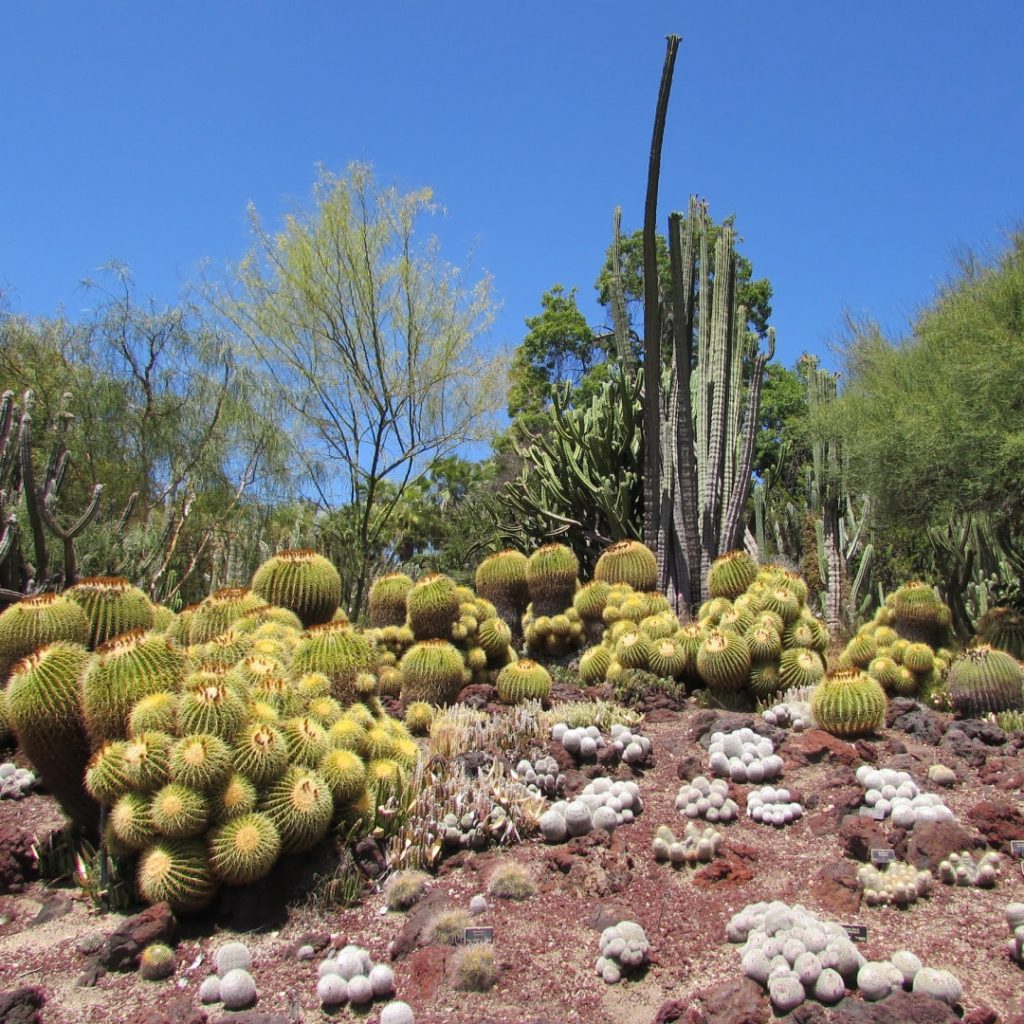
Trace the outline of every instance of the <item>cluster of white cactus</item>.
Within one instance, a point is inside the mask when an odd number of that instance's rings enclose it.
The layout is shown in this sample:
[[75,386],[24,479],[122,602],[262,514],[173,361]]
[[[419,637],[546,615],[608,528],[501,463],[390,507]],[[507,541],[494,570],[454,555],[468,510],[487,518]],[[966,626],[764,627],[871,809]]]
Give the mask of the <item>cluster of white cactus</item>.
[[942,882],[949,885],[969,886],[987,888],[994,886],[1000,875],[1001,857],[999,853],[992,851],[979,855],[977,861],[970,851],[953,852],[938,865],[938,874]]
[[620,825],[631,823],[643,808],[638,785],[632,781],[613,781],[605,777],[598,777],[588,784],[579,796],[571,801],[557,801],[539,818],[539,828],[546,841],[554,843],[562,842],[571,837],[584,835],[596,828],[602,828],[610,832]]
[[1008,942],[1008,951],[1012,959],[1024,966],[1024,903],[1016,902],[1008,904],[1005,910],[1005,916],[1011,936]]
[[697,776],[692,781],[681,786],[676,796],[675,805],[682,815],[692,819],[702,818],[712,823],[734,821],[739,815],[739,805],[728,796],[728,784],[721,779],[709,780],[704,776]]
[[920,870],[905,862],[895,861],[889,863],[882,868],[871,865],[863,865],[858,872],[858,880],[864,895],[864,899],[868,906],[884,906],[888,905],[905,906],[915,902],[918,898],[930,894],[933,878],[928,870]]
[[649,943],[642,927],[637,923],[630,921],[624,921],[603,930],[600,940],[600,953],[595,964],[596,972],[606,983],[613,984],[618,982],[624,973],[641,967],[647,962],[649,953]]
[[652,747],[649,738],[633,732],[621,723],[610,726],[609,739],[605,739],[597,725],[583,727],[571,728],[563,721],[552,726],[551,736],[556,742],[560,742],[565,750],[581,761],[595,759],[598,751],[610,745],[625,763],[632,765],[641,765],[648,760]]
[[709,747],[709,767],[713,774],[719,777],[727,777],[737,783],[758,783],[775,779],[781,773],[783,765],[782,757],[774,753],[774,746],[769,738],[760,735],[748,728],[742,728],[728,733],[717,732],[712,735]]
[[20,799],[33,789],[34,789],[38,781],[36,776],[31,770],[18,767],[10,762],[0,763],[0,798]]
[[877,769],[863,764],[856,772],[857,781],[864,787],[864,805],[880,811],[883,817],[891,817],[892,822],[900,828],[911,829],[919,822],[929,821],[952,822],[955,816],[938,795],[921,791],[908,772],[885,768]]
[[814,727],[815,723],[809,702],[801,701],[781,702],[762,712],[762,718],[768,724],[782,728],[787,728],[797,732]]
[[464,812],[461,816],[450,812],[445,815],[441,822],[443,829],[441,836],[445,848],[449,850],[469,849],[478,850],[483,849],[488,843],[492,835],[499,833],[504,829],[507,821],[507,813],[504,807],[496,803],[486,815],[474,808]]
[[750,793],[747,798],[747,815],[756,822],[780,827],[789,825],[803,816],[803,806],[798,802],[792,800],[788,789],[765,786]]
[[228,1010],[242,1010],[250,1008],[256,1003],[258,996],[255,981],[249,971],[251,964],[251,955],[247,946],[240,942],[229,942],[219,947],[215,955],[216,974],[206,978],[200,986],[199,995],[201,1002],[207,1004],[220,1002]]
[[962,995],[960,982],[948,971],[923,967],[918,957],[909,951],[898,951],[887,961],[867,961],[840,925],[822,920],[799,904],[792,906],[777,901],[748,905],[728,922],[726,933],[729,941],[744,944],[741,950],[743,973],[767,988],[772,1005],[781,1013],[790,1012],[810,997],[828,1005],[837,1003],[844,997],[846,987],[858,987],[864,1000],[875,1001],[884,998],[898,988],[910,988],[955,1005]]
[[722,841],[722,833],[709,826],[702,829],[691,821],[686,824],[685,831],[680,840],[668,826],[663,825],[658,828],[652,844],[652,849],[655,859],[660,862],[669,861],[675,868],[685,864],[708,863],[716,857]]
[[550,799],[556,798],[564,790],[565,776],[560,771],[557,763],[554,758],[548,755],[537,756],[533,761],[527,758],[520,759],[515,768],[515,774],[527,787],[530,791]]
[[366,1007],[378,998],[389,998],[395,994],[395,981],[393,971],[386,964],[374,964],[367,950],[354,945],[347,945],[336,955],[321,962],[318,969],[317,996],[323,1007],[338,1007],[348,1003],[355,1007]]

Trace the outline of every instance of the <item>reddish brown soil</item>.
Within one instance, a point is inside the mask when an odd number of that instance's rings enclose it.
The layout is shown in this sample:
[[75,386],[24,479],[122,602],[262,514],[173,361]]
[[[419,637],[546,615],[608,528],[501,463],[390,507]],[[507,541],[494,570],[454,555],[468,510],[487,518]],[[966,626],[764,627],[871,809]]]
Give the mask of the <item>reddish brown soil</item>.
[[[414,1006],[417,1024],[584,1022],[588,1024],[648,1024],[666,1000],[694,1001],[701,989],[740,977],[738,951],[724,940],[725,921],[748,902],[772,899],[798,901],[832,919],[868,925],[867,957],[884,958],[899,948],[913,949],[927,965],[951,969],[963,982],[965,1010],[987,1004],[1007,1019],[1024,993],[1024,972],[1005,955],[1004,905],[1024,899],[1024,874],[1008,858],[996,889],[988,891],[935,885],[932,896],[905,910],[856,908],[856,895],[823,877],[844,862],[836,803],[851,799],[851,769],[832,756],[798,767],[788,751],[783,783],[813,805],[800,822],[782,831],[744,819],[726,827],[721,860],[703,871],[675,870],[652,860],[650,842],[659,824],[681,829],[684,821],[674,809],[680,762],[705,764],[704,750],[689,736],[695,712],[685,711],[644,727],[654,742],[656,764],[639,778],[646,808],[635,824],[619,829],[609,842],[547,847],[539,841],[469,857],[462,867],[442,873],[434,884],[452,906],[465,907],[473,894],[485,891],[489,871],[509,857],[529,867],[538,883],[538,895],[523,903],[497,903],[473,923],[493,926],[499,981],[489,994],[456,992],[451,983],[451,949],[426,946],[394,963],[399,995]],[[109,934],[123,918],[99,913],[73,888],[61,890],[71,898],[70,912],[41,925],[31,923],[50,892],[37,881],[20,893],[0,897],[0,991],[36,984],[48,997],[41,1017],[48,1024],[110,1024],[166,1007],[179,1020],[182,1006],[198,1006],[197,992],[217,944],[234,935],[218,932],[185,933],[178,943],[178,972],[170,982],[147,983],[134,974],[105,975],[91,988],[75,984],[88,959],[77,948],[84,938]],[[385,962],[407,916],[385,913],[381,893],[371,893],[355,909],[296,908],[279,932],[245,936],[254,954],[253,972],[261,995],[257,1009],[296,1021],[378,1020],[380,1004],[365,1015],[346,1009],[332,1018],[320,1009],[314,993],[319,956],[301,963],[292,954],[298,939],[310,933],[329,933],[334,946],[354,941]],[[999,771],[970,769],[959,757],[887,731],[859,753],[877,752],[879,764],[908,763],[925,789],[927,765],[938,760],[955,769],[962,781],[942,794],[963,826],[973,833],[966,811],[985,798],[1022,808],[1020,788],[999,788],[1021,759],[1017,753]],[[652,964],[641,978],[608,987],[593,971],[601,927],[625,914],[643,924],[651,943]],[[14,824],[43,831],[57,820],[53,804],[43,796],[20,802],[0,801],[0,830]],[[232,1018],[216,1005],[206,1009],[210,1021]],[[886,751],[889,738],[907,746],[898,757]],[[847,761],[854,751],[837,748]]]

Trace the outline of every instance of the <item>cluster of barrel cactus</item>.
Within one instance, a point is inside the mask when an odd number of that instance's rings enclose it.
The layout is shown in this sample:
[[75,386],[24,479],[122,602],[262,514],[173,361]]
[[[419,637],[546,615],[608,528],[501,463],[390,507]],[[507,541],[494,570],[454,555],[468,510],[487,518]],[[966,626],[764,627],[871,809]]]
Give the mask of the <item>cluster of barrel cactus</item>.
[[953,658],[950,629],[951,614],[930,586],[918,582],[910,582],[888,595],[870,622],[866,623],[849,642],[837,660],[839,669],[860,669],[877,681],[887,694],[895,696],[914,696],[928,692],[944,677]]
[[983,717],[984,715],[1024,711],[1024,668],[1012,655],[987,645],[979,645],[966,651],[950,665],[946,682],[949,701],[954,711],[961,717]]

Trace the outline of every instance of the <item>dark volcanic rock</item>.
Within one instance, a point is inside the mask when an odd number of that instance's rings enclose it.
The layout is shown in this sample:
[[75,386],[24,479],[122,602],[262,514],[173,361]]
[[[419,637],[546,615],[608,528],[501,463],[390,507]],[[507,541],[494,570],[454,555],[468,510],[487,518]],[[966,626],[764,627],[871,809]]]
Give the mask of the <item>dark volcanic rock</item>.
[[1006,802],[985,800],[971,807],[967,813],[969,819],[992,846],[999,848],[1008,854],[1010,841],[1024,838],[1024,815],[1012,804]]
[[947,721],[938,713],[908,698],[894,698],[889,704],[886,716],[886,727],[903,732],[931,745],[937,745],[947,729]]
[[0,825],[0,894],[19,892],[24,888],[25,883],[33,879],[38,873],[36,859],[32,851],[34,840],[33,834],[13,824]]
[[853,745],[841,740],[822,730],[815,729],[802,733],[792,733],[783,745],[780,753],[790,759],[798,766],[824,761],[850,765],[858,759],[857,751]]
[[764,990],[756,982],[742,976],[738,981],[734,979],[727,980],[702,992],[699,997],[703,1006],[707,1024],[766,1024],[772,1017],[771,1007]]
[[986,1005],[982,1004],[969,1011],[963,1018],[963,1024],[998,1024],[999,1020],[999,1016],[996,1011]]
[[839,831],[839,837],[844,849],[844,855],[853,859],[864,862],[870,860],[870,849],[888,848],[889,842],[879,822],[869,818],[851,814],[844,818]]
[[897,855],[920,869],[926,868],[934,873],[940,862],[953,852],[972,849],[982,844],[979,839],[955,822],[920,822],[909,832],[905,851],[896,846]]
[[651,1024],[707,1024],[707,1018],[700,1009],[680,1000],[670,1000],[662,1004],[652,1020]]
[[407,917],[401,930],[391,946],[390,957],[392,961],[398,960],[414,951],[426,941],[432,919],[446,906],[447,898],[441,889],[433,889],[417,902]]
[[973,720],[954,721],[950,726],[950,730],[957,730],[972,739],[979,740],[987,746],[1003,746],[1007,741],[1006,733],[993,721]]
[[929,996],[917,995],[899,990],[884,1000],[877,1002],[868,1002],[846,998],[831,1012],[834,1024],[912,1024],[960,1024],[960,1020],[954,1011],[944,1003]]
[[485,708],[490,704],[498,704],[498,698],[496,688],[489,683],[469,684],[461,690],[458,697],[458,703],[465,703],[468,707],[480,710]]
[[826,864],[821,868],[811,882],[810,890],[816,902],[825,910],[837,916],[856,913],[859,908],[861,900],[861,892],[857,877],[857,868],[847,860],[836,863]]
[[30,926],[37,926],[64,916],[72,910],[73,905],[70,897],[64,893],[54,893],[46,897],[37,916],[30,921]]
[[108,971],[131,971],[137,968],[139,955],[145,947],[153,943],[168,943],[173,939],[177,926],[176,918],[165,901],[151,906],[123,922],[107,939],[105,945],[97,955],[99,964]]
[[748,727],[760,735],[770,738],[776,748],[780,747],[788,735],[785,730],[768,724],[759,714],[706,709],[695,713],[688,729],[687,738],[698,741],[706,749],[710,744],[710,737],[715,731],[728,732]]
[[[169,1001],[162,997],[159,1005],[139,1010],[125,1020],[125,1024],[206,1024],[208,1018],[206,1012],[195,1005],[193,1000],[188,997],[171,998]],[[244,1014],[232,1014],[232,1020],[240,1021]]]
[[0,993],[0,1020],[6,1024],[40,1024],[42,1018],[38,1011],[44,1006],[46,999],[44,993],[40,988],[33,986],[25,986],[6,992]]

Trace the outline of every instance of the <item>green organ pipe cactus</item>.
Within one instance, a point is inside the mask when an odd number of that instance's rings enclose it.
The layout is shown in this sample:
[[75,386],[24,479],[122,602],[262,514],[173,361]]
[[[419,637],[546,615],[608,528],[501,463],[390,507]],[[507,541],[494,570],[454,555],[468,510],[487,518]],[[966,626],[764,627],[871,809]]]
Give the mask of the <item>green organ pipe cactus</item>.
[[149,695],[178,688],[185,674],[184,656],[162,634],[133,630],[116,636],[98,648],[82,679],[82,711],[87,729],[94,743],[127,736],[130,716],[137,702]]
[[527,562],[527,582],[535,616],[552,616],[562,613],[571,606],[578,582],[579,563],[574,551],[562,544],[555,543],[544,545],[533,552]]
[[309,849],[318,843],[327,832],[333,813],[333,802],[328,785],[320,775],[311,769],[293,766],[266,791],[261,808],[277,828],[280,835],[282,853],[298,853]]
[[878,682],[859,669],[839,669],[827,675],[815,688],[811,697],[812,714],[821,728],[839,737],[856,737],[870,734],[884,724],[887,702],[885,694]]
[[209,905],[216,892],[217,884],[210,868],[205,842],[197,839],[174,840],[162,839],[146,849],[139,859],[136,880],[140,896],[150,904],[167,901],[172,911],[177,914],[195,913]]
[[412,578],[403,573],[396,572],[385,575],[375,580],[369,590],[369,625],[374,628],[382,628],[389,625],[396,626],[404,625],[407,615],[406,597],[413,584]]
[[529,659],[521,659],[501,669],[498,675],[495,684],[499,700],[507,704],[519,704],[527,700],[545,701],[551,693],[551,676],[544,667]]
[[95,649],[120,634],[137,629],[148,630],[152,628],[154,617],[153,607],[145,593],[125,579],[118,577],[90,577],[82,580],[65,592],[66,596],[77,603],[86,614],[90,627],[88,646]]
[[378,653],[362,633],[343,623],[326,623],[309,629],[296,648],[291,665],[291,673],[296,676],[316,672],[326,675],[331,681],[331,696],[346,706],[359,699],[357,680],[361,673],[374,673],[378,666]]
[[968,650],[950,665],[947,680],[950,702],[956,713],[962,717],[979,717],[985,714],[1024,710],[1024,671],[1019,663],[1009,654],[984,645]]
[[209,838],[210,866],[214,876],[222,882],[231,885],[252,883],[266,876],[274,866],[281,851],[281,838],[276,825],[268,815],[258,812],[252,812],[231,819],[214,831]]
[[341,579],[337,569],[328,559],[310,550],[293,549],[282,551],[265,562],[257,569],[252,579],[251,590],[269,605],[288,609],[298,616],[304,627],[329,622],[338,608],[341,596]]
[[712,598],[721,597],[733,600],[743,594],[758,577],[758,565],[751,556],[744,551],[730,551],[715,559],[710,566],[707,583],[707,589]]
[[594,569],[594,580],[603,581],[609,584],[625,584],[637,591],[654,591],[658,584],[658,568],[654,553],[641,542],[633,540],[624,540],[608,546],[598,559]]
[[0,614],[0,685],[16,662],[46,644],[63,640],[87,646],[90,634],[89,621],[83,609],[66,595],[44,594],[33,597],[27,597],[10,606]]
[[468,680],[468,674],[460,652],[451,644],[443,640],[428,640],[416,644],[403,655],[399,667],[402,674],[402,701],[407,702],[420,700],[437,705],[453,704],[457,700],[459,692]]
[[7,715],[23,752],[67,814],[76,822],[91,825],[96,819],[99,808],[84,788],[84,775],[90,749],[79,707],[80,681],[91,656],[83,646],[65,641],[58,641],[45,646],[18,662],[11,674],[6,691]]
[[417,581],[407,594],[408,623],[416,640],[449,639],[460,614],[460,603],[456,585],[451,578],[443,574],[430,574]]

